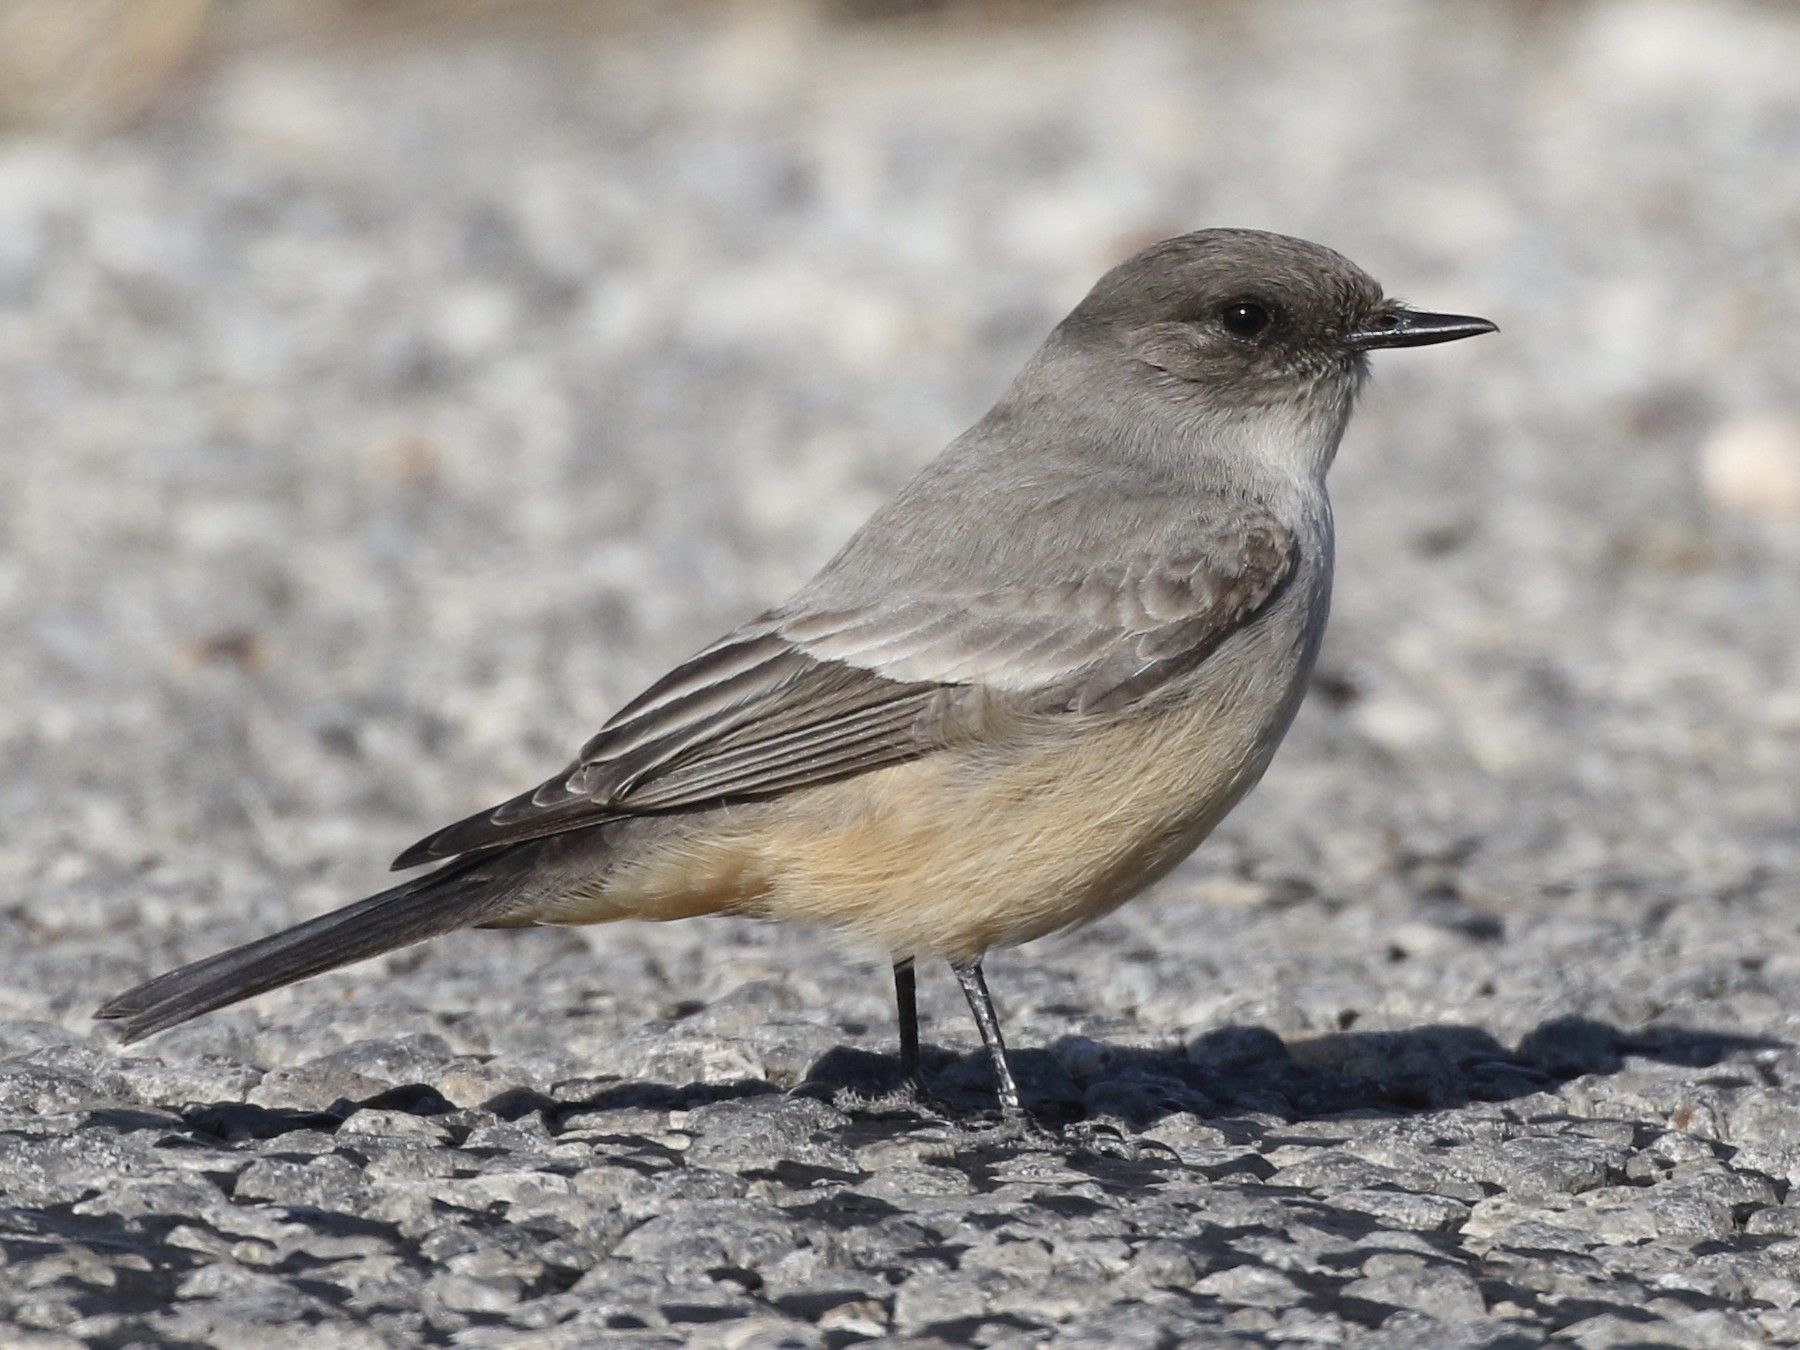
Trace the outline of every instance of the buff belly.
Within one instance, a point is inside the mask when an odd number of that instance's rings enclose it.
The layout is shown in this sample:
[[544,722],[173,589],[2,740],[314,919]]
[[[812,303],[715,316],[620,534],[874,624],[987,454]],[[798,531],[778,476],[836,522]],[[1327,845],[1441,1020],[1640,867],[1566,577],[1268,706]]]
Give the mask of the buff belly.
[[899,956],[931,954],[961,960],[1101,916],[1165,873],[1190,852],[1259,778],[1297,703],[1296,688],[1268,689],[1254,683],[1262,662],[1226,658],[1203,683],[1165,709],[1076,728],[1052,728],[979,750],[949,751],[759,804],[642,824],[622,833],[608,869],[531,914],[528,923],[592,923],[625,918],[670,919],[718,912],[824,924]]

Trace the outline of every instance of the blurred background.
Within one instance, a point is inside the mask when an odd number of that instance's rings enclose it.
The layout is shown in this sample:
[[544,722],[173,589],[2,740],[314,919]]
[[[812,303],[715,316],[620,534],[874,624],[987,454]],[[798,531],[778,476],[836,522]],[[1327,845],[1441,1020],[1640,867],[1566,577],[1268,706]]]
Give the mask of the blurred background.
[[1419,305],[1493,316],[1501,337],[1383,358],[1335,472],[1343,570],[1320,686],[1267,784],[1172,888],[1277,909],[1436,890],[1517,923],[1580,892],[1631,911],[1672,898],[1792,895],[1800,719],[1800,8],[1719,0],[1319,0],[1315,3],[374,0],[5,0],[0,21],[0,895],[12,946],[40,960],[0,1000],[80,1015],[94,962],[123,977],[359,895],[415,835],[546,775],[648,678],[800,582],[882,498],[974,417],[1101,270],[1150,239],[1206,225],[1260,226],[1328,242]]

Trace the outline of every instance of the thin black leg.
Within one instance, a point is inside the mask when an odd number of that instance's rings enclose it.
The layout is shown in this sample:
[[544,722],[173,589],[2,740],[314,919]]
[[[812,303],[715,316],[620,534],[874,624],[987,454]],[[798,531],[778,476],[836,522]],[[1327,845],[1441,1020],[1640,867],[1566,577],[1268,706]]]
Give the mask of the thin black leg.
[[919,1031],[917,1015],[914,960],[909,956],[893,964],[899,1035],[901,1076],[905,1083],[917,1086],[921,1081]]
[[983,975],[981,957],[963,964],[951,964],[963,990],[990,1058],[1003,1117],[1016,1118],[1026,1115],[1009,1064],[1001,1031]]

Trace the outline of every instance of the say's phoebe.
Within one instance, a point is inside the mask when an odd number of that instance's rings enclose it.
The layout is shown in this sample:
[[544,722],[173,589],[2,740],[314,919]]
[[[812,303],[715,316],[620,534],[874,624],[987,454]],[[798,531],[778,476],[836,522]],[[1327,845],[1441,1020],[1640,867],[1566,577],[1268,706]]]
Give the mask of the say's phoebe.
[[1298,707],[1326,625],[1334,533],[1325,479],[1374,348],[1426,345],[1495,331],[1486,319],[1409,310],[1340,254],[1303,240],[1247,230],[1208,230],[1156,243],[1108,272],[1050,336],[992,410],[912,480],[802,590],[685,662],[616,714],[565,770],[537,788],[439,831],[403,852],[395,868],[442,863],[435,871],[288,930],[151,979],[98,1009],[134,1039],[260,992],[455,929],[733,914],[828,924],[893,956],[904,1075],[919,1081],[913,959],[946,957],[962,985],[990,1058],[1004,1115],[1023,1114],[981,968],[984,952],[1095,919],[1142,890],[1188,854],[1261,777]]

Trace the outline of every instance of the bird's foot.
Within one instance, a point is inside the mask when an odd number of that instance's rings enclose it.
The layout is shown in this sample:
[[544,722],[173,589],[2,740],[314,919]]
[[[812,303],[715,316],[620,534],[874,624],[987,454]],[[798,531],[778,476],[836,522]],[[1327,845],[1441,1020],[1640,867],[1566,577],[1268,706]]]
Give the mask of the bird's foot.
[[1119,1122],[1109,1119],[1083,1119],[1059,1126],[1045,1124],[1021,1105],[1004,1104],[999,1108],[973,1111],[929,1089],[922,1076],[906,1076],[886,1092],[875,1093],[845,1086],[830,1094],[831,1104],[848,1115],[879,1118],[913,1117],[920,1126],[946,1131],[951,1136],[979,1149],[1093,1156],[1135,1162],[1146,1152],[1159,1149],[1135,1139]]
[[907,1076],[896,1086],[885,1093],[871,1094],[846,1087],[833,1094],[832,1105],[847,1114],[883,1116],[894,1115],[914,1115],[929,1123],[942,1124],[957,1122],[962,1115],[954,1106],[931,1091],[919,1076]]
[[1023,1152],[1052,1153],[1072,1157],[1084,1155],[1128,1162],[1138,1162],[1148,1154],[1162,1152],[1162,1146],[1137,1140],[1118,1122],[1106,1119],[1080,1120],[1059,1127],[1047,1125],[1025,1110],[1002,1111],[999,1117],[956,1122],[979,1148],[1012,1148]]
[[1064,1143],[1074,1152],[1084,1152],[1100,1157],[1131,1162],[1139,1161],[1147,1151],[1156,1152],[1165,1151],[1160,1144],[1146,1144],[1133,1136],[1118,1122],[1107,1118],[1078,1120],[1064,1127],[1061,1133]]

